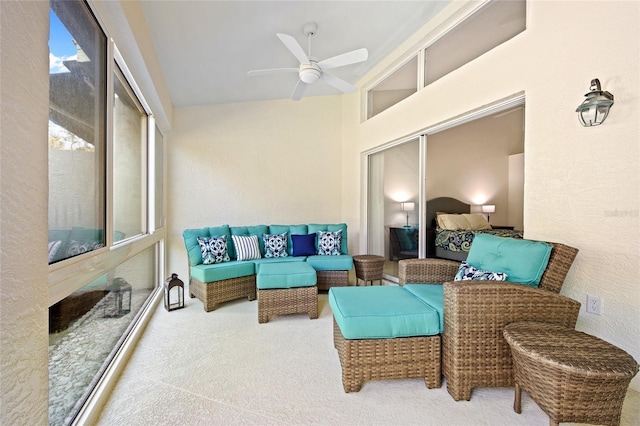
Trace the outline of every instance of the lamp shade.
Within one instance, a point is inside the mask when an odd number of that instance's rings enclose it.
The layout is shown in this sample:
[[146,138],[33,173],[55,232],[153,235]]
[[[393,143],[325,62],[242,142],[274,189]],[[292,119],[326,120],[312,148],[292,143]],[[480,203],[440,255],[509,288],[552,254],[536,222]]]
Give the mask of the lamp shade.
[[495,213],[495,205],[482,205],[481,210],[482,208],[482,213]]
[[402,211],[414,211],[415,209],[415,203],[413,202],[403,202],[402,201],[401,206]]

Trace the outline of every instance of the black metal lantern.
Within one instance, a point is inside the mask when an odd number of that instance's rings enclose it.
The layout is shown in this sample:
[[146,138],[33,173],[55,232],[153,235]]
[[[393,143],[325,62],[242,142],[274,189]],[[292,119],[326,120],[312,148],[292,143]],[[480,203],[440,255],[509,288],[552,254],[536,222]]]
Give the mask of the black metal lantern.
[[591,81],[590,92],[585,95],[586,99],[580,104],[576,110],[579,114],[579,119],[582,125],[586,127],[596,126],[602,124],[608,116],[610,109],[614,102],[614,96],[607,91],[602,91],[599,79],[596,78]]
[[177,273],[172,273],[171,277],[166,280],[164,286],[164,306],[167,311],[170,311],[182,308],[184,308],[184,285],[183,281],[179,279]]

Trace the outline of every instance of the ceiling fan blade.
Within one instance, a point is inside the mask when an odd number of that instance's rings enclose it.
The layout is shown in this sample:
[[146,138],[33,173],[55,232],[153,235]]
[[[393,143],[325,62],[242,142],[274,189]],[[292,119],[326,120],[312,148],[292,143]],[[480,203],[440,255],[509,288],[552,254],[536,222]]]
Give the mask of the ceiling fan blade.
[[306,88],[307,84],[300,80],[299,80],[291,96],[291,99],[296,101],[301,99],[302,96]]
[[300,70],[297,68],[276,68],[274,69],[270,69],[252,70],[247,72],[248,77],[249,76],[254,76],[265,75],[285,73],[297,72]]
[[322,79],[327,83],[337,89],[345,93],[352,93],[358,90],[355,86],[331,74],[327,73],[323,71],[322,74]]
[[277,35],[283,43],[298,60],[302,64],[308,64],[310,63],[309,59],[302,48],[299,44],[294,37],[285,34],[277,33]]
[[333,57],[322,61],[318,63],[321,69],[330,69],[343,66],[365,61],[368,57],[368,52],[366,48],[362,48],[356,50],[339,55]]

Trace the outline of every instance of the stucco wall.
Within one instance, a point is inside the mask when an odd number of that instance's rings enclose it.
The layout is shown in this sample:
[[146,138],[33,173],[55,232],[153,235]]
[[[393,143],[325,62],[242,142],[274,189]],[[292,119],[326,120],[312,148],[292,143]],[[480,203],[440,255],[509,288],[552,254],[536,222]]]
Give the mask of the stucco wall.
[[48,344],[47,231],[47,132],[48,110],[48,31],[41,30],[49,28],[48,2],[2,2],[0,4],[0,97],[1,101],[0,120],[0,425],[31,425],[48,423]]
[[[168,214],[169,227],[168,246],[168,273],[176,272],[182,277],[188,277],[186,254],[181,234],[184,229],[227,224],[234,226],[265,224],[332,223],[342,221],[340,209],[342,174],[340,147],[341,115],[339,97],[316,97],[294,102],[289,100],[180,108],[174,109],[174,128],[167,148]],[[356,240],[358,234],[349,229],[349,240]]]
[[[640,102],[639,98],[640,2],[607,2],[606,8],[593,7],[594,3],[575,1],[530,1],[528,7],[527,30],[519,35],[366,122],[362,122],[358,95],[344,96],[343,101],[343,185],[343,215],[356,229],[363,218],[360,204],[352,201],[355,190],[363,198],[362,152],[520,92],[526,95],[524,227],[526,238],[559,241],[581,249],[561,293],[583,303],[577,327],[619,346],[640,360],[640,287],[634,273],[640,263],[640,184]],[[604,88],[615,95],[615,104],[607,121],[601,127],[585,128],[580,125],[574,110],[588,90],[590,79],[598,77]],[[605,312],[600,317],[584,312],[587,294],[601,296]],[[405,51],[436,28],[432,22],[404,45]],[[381,71],[381,67],[364,78],[364,83]],[[632,381],[633,389],[640,389],[640,377]],[[455,12],[456,4],[445,9],[444,14]]]

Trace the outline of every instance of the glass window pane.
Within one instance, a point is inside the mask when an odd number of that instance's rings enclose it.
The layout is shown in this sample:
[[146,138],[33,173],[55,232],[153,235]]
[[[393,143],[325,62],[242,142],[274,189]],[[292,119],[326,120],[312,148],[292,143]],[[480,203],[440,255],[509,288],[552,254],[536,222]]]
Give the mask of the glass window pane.
[[381,82],[368,92],[368,119],[392,106],[411,95],[417,91],[418,73],[418,60],[416,56]]
[[50,12],[50,102],[48,148],[49,159],[49,264],[105,246],[105,161],[106,39],[91,13],[82,1],[70,1],[52,0]]
[[146,144],[146,130],[147,116],[121,72],[117,68],[114,79],[113,130],[113,196],[114,242],[142,234],[146,231],[146,222],[145,218],[146,210],[146,153],[144,148]]
[[163,204],[164,206],[163,190],[164,186],[163,181],[164,176],[163,171],[164,158],[163,153],[164,148],[163,137],[157,126],[155,132],[155,208],[155,229],[158,229],[164,226],[164,219]]
[[526,29],[526,0],[511,0],[509,1],[496,1],[491,3],[439,39],[426,49],[425,60],[425,86],[471,61],[520,33]]
[[149,299],[156,285],[156,245],[151,247],[98,278],[49,308],[49,424],[54,425],[69,424],[80,408],[95,385],[102,372],[115,355],[115,349],[120,346],[133,325],[134,321]]

